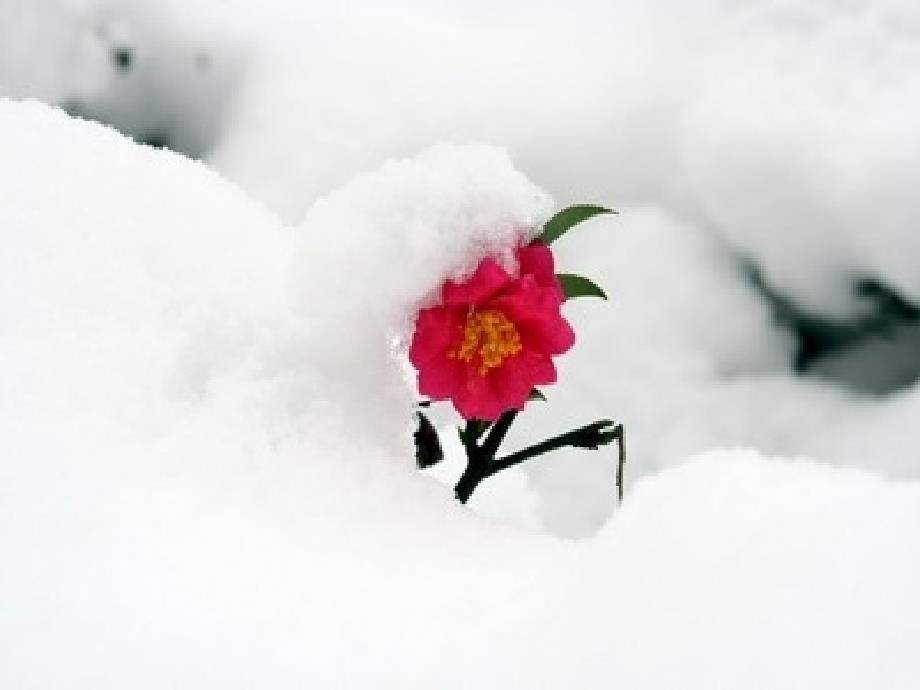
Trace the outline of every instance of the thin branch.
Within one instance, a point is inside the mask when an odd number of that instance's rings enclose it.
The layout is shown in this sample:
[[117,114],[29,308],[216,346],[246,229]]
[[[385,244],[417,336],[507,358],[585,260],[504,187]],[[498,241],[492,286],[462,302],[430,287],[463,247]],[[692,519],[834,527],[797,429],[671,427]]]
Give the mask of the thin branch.
[[[580,428],[559,435],[494,461],[489,468],[487,476],[491,476],[503,470],[518,464],[528,459],[565,447],[571,447],[593,449],[622,438],[622,425],[617,425],[610,429],[614,422],[607,420],[601,420]],[[623,454],[621,443],[621,456]],[[626,462],[624,456],[622,462]]]
[[481,447],[481,451],[487,462],[491,462],[497,452],[499,447],[519,412],[513,409],[504,413],[494,425],[483,443]]
[[[459,433],[467,455],[467,466],[454,488],[457,499],[462,503],[466,503],[479,484],[486,478],[529,459],[563,447],[593,449],[618,441],[618,459],[616,475],[617,500],[623,501],[623,475],[625,462],[624,427],[609,420],[600,420],[549,439],[496,460],[495,456],[517,415],[516,409],[505,413],[489,428],[490,423],[471,419]],[[488,429],[488,434],[482,443],[478,444],[478,437]]]
[[413,435],[416,453],[416,462],[419,469],[425,469],[442,461],[444,456],[437,431],[426,415],[420,412],[416,413],[419,424]]
[[624,486],[623,482],[625,459],[625,433],[623,425],[619,424],[613,431],[617,433],[618,455],[618,460],[616,476],[616,482],[618,501],[621,504],[624,496]]
[[481,445],[476,442],[479,436],[489,428],[491,423],[486,421],[472,419],[468,421],[460,435],[467,454],[467,466],[454,488],[457,499],[462,503],[466,503],[481,481],[489,475],[489,468],[500,445],[517,414],[516,409],[505,413],[492,425],[486,438]]

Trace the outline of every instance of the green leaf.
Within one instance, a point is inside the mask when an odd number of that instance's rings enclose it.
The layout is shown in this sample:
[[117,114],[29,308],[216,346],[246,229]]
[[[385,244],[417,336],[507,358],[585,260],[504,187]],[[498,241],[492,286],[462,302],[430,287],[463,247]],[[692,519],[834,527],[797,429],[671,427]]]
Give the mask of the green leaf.
[[595,283],[589,279],[575,274],[557,274],[556,276],[565,295],[566,299],[570,299],[585,296],[590,296],[599,297],[606,300],[607,296],[603,290]]
[[416,413],[419,425],[414,434],[416,462],[419,469],[425,469],[442,461],[444,456],[437,432],[427,416],[421,413]]
[[544,226],[542,232],[537,239],[548,245],[563,235],[572,227],[588,219],[601,214],[617,213],[614,210],[592,204],[579,204],[565,208],[554,215]]
[[530,393],[528,397],[528,401],[541,401],[546,402],[547,400],[544,394],[538,389],[534,388]]

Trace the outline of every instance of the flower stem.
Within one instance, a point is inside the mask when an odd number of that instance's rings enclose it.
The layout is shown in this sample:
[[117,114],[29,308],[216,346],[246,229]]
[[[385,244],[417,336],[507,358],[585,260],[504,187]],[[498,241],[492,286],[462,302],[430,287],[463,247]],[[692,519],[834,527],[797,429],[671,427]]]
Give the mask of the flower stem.
[[466,503],[478,485],[485,477],[484,471],[485,467],[481,464],[470,461],[454,488],[456,499],[462,503]]
[[492,461],[507,433],[518,414],[518,410],[510,410],[502,415],[492,428],[481,448],[481,452],[485,455],[488,461]]
[[466,503],[480,483],[485,479],[526,460],[565,447],[592,449],[617,441],[618,455],[616,482],[618,500],[623,501],[623,472],[625,461],[624,431],[622,424],[616,424],[610,420],[600,420],[551,438],[501,458],[494,458],[517,415],[516,409],[502,415],[492,426],[484,441],[479,445],[478,440],[483,428],[481,420],[468,420],[460,435],[467,454],[467,467],[455,486],[455,494],[460,503]]
[[481,481],[490,475],[490,467],[498,450],[517,414],[518,410],[512,410],[505,413],[491,427],[488,434],[480,446],[476,441],[488,424],[479,420],[472,419],[467,421],[465,428],[460,433],[461,440],[466,450],[467,458],[467,467],[455,486],[455,494],[460,503],[466,503]]
[[620,446],[620,455],[618,469],[618,489],[620,489],[622,472],[620,468],[625,461],[625,457],[622,443],[623,435],[623,428],[621,424],[615,425],[611,420],[601,420],[591,424],[572,430],[496,460],[490,464],[488,476],[518,464],[526,460],[563,447],[570,447],[590,449],[595,449],[616,440]]

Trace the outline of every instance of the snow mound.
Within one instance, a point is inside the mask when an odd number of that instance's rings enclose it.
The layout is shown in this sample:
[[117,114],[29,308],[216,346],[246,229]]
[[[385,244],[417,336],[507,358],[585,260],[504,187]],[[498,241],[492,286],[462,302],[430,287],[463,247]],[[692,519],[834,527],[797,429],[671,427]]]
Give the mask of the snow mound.
[[[319,342],[365,332],[364,311],[346,300],[382,301],[383,317],[405,308],[410,286],[388,260],[375,268],[372,255],[336,255],[333,236],[317,257],[374,272],[375,280],[322,291],[313,314],[301,289],[308,247],[324,240],[302,241],[295,255],[293,235],[208,170],[181,157],[137,146],[101,126],[75,121],[37,104],[0,102],[0,277],[0,680],[4,687],[58,688],[431,687],[531,688],[910,687],[918,673],[920,487],[806,463],[769,461],[745,451],[720,452],[639,483],[616,516],[595,538],[574,544],[520,533],[477,518],[412,469],[407,430],[385,425],[411,409],[379,407],[375,424],[354,413],[373,403],[326,398],[340,372],[312,355]],[[423,167],[446,181],[465,178],[462,161],[492,160],[496,180],[508,180],[509,217],[520,220],[537,209],[522,194],[529,189],[492,150],[429,152],[335,194],[312,218],[360,218],[373,203],[369,179],[392,191],[409,183],[408,199],[425,197],[411,183]],[[369,400],[396,406],[389,380],[361,370]],[[448,240],[440,236],[405,247],[407,261],[438,258]],[[342,222],[343,241],[375,241],[364,226]],[[496,219],[494,208],[475,189],[465,199]],[[325,318],[320,302],[340,301],[339,320]],[[297,303],[291,309],[287,268],[292,266]],[[373,339],[364,346],[388,354],[387,343]]]
[[[618,0],[570,5],[401,0],[382,7],[362,0],[320,7],[275,0],[182,3],[177,0],[8,0],[0,5],[0,93],[36,96],[108,122],[140,139],[191,150],[207,149],[207,162],[293,224],[311,215],[301,237],[337,235],[350,246],[351,266],[389,295],[374,301],[350,340],[304,334],[288,355],[294,359],[308,349],[326,372],[327,398],[352,400],[335,392],[343,365],[371,376],[391,376],[385,366],[362,366],[360,341],[403,330],[398,314],[446,267],[424,245],[429,241],[447,254],[468,240],[463,229],[454,237],[441,177],[394,167],[391,182],[350,183],[344,197],[334,190],[393,156],[408,157],[437,140],[493,142],[509,149],[519,169],[562,203],[595,200],[625,212],[558,245],[565,269],[592,275],[614,296],[611,307],[577,303],[568,308],[582,337],[537,429],[602,415],[624,420],[634,441],[629,480],[715,445],[747,443],[768,454],[817,456],[826,461],[871,467],[897,477],[918,477],[909,420],[917,405],[917,196],[912,192],[920,163],[913,123],[918,120],[918,4],[904,1],[790,3],[785,0],[747,3]],[[589,534],[610,514],[609,464],[564,452],[532,467],[552,529],[569,534]],[[312,300],[307,294],[363,289],[342,277],[345,264],[320,244],[286,263],[296,312],[329,318],[346,307],[338,300]],[[818,339],[807,370],[832,381],[799,380],[788,374],[809,335]],[[482,154],[483,185],[457,172],[453,182],[486,191],[496,167]],[[525,196],[500,200],[524,221],[540,216]],[[362,257],[381,251],[393,275],[383,282]],[[744,260],[764,279],[759,292],[738,265]],[[438,236],[399,225],[442,223]],[[132,49],[130,70],[119,67],[119,49]],[[424,207],[428,196],[443,205],[444,217]],[[397,179],[406,196],[379,192]],[[315,390],[317,375],[290,384]],[[378,365],[390,354],[373,349]],[[387,407],[400,415],[406,400]],[[182,135],[200,142],[183,148]],[[523,425],[517,440],[532,440]]]
[[[440,144],[409,160],[390,161],[374,172],[363,174],[320,200],[310,209],[298,235],[297,247],[290,267],[293,301],[301,313],[329,326],[326,337],[315,339],[326,369],[341,384],[353,385],[354,390],[335,396],[406,414],[407,402],[386,406],[373,399],[374,391],[386,389],[377,376],[391,377],[395,370],[392,341],[407,346],[417,309],[432,298],[446,276],[460,278],[469,274],[487,253],[509,264],[513,261],[511,247],[538,227],[552,212],[552,200],[514,168],[506,152],[484,145],[460,146]],[[366,419],[379,421],[379,413],[368,409]],[[390,386],[405,393],[406,385],[395,381]]]

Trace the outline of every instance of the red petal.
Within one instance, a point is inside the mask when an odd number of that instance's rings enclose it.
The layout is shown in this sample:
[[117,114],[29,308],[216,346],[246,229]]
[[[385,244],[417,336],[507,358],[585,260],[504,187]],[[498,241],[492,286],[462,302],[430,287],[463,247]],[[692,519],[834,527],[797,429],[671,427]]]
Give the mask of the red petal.
[[458,386],[453,397],[453,403],[458,412],[466,419],[474,418],[492,421],[496,420],[506,410],[493,387],[491,377],[480,375],[473,367],[467,367],[465,379]]
[[518,249],[519,272],[522,277],[529,275],[533,277],[539,287],[551,290],[560,303],[564,300],[564,293],[555,274],[553,255],[549,247],[538,241]]
[[549,356],[537,352],[526,350],[519,355],[510,358],[493,372],[493,385],[505,409],[522,409],[526,402],[532,389],[536,386],[556,383],[556,370]]
[[533,275],[539,285],[548,279],[555,279],[554,259],[550,248],[541,242],[534,242],[528,245],[520,247],[517,251],[517,256],[519,264],[520,275]]
[[555,383],[557,379],[557,372],[554,364],[549,355],[530,350],[526,350],[522,355],[522,366],[527,366],[528,376],[531,383],[531,387],[541,385],[549,385]]
[[523,358],[519,355],[506,360],[491,373],[494,387],[504,409],[523,409],[534,383],[530,380],[528,368],[521,363]]
[[566,320],[562,317],[560,309],[561,304],[551,290],[540,288],[532,277],[526,276],[517,280],[489,304],[498,308],[516,325],[522,337],[532,348],[547,354],[561,354],[569,349],[575,342],[575,334]]
[[432,360],[418,371],[418,388],[420,393],[436,400],[441,400],[451,398],[457,390],[463,386],[464,368],[461,363],[443,356]]
[[557,318],[519,323],[517,327],[522,339],[526,345],[536,351],[549,355],[559,355],[568,351],[575,344],[576,336],[570,325],[560,314]]
[[442,289],[442,301],[447,305],[477,305],[486,301],[513,279],[492,257],[487,257],[480,262],[473,274],[467,281],[458,284],[450,280],[446,281]]
[[420,310],[416,320],[415,329],[409,351],[409,358],[416,369],[420,369],[431,360],[444,352],[453,342],[462,326],[464,315],[464,309],[456,307],[439,307]]

